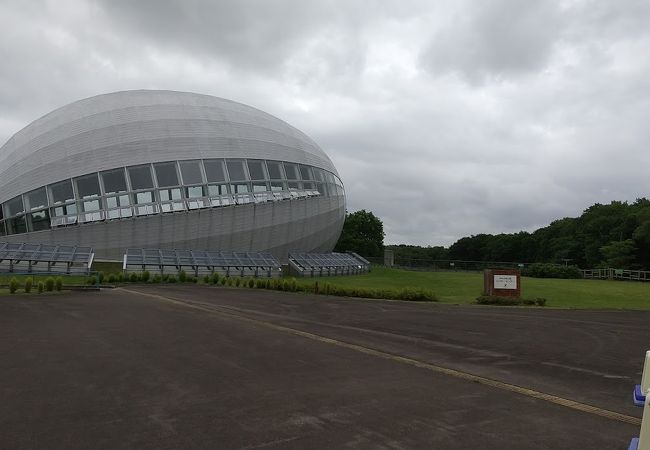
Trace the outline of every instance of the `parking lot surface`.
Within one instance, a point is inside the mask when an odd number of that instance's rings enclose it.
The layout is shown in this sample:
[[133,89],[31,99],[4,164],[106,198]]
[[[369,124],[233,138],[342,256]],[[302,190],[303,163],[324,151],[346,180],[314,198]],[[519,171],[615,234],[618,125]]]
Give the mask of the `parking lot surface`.
[[[135,286],[93,293],[7,297],[0,302],[0,447],[5,448],[466,448],[488,449],[533,448],[626,448],[630,438],[638,434],[639,411],[631,406],[631,389],[639,380],[647,344],[649,313],[456,306],[353,299],[266,291],[178,285],[174,286]],[[577,401],[577,407],[568,407],[564,401]]]

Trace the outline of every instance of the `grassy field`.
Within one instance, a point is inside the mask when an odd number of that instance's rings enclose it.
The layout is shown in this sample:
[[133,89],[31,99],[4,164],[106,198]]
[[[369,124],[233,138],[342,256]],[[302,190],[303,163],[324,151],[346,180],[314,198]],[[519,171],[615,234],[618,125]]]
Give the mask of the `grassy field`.
[[[575,308],[637,309],[650,309],[650,283],[600,280],[522,278],[522,296],[526,298],[544,297],[547,301],[546,307]],[[362,275],[317,278],[321,286],[327,284],[351,288],[384,289],[419,288],[433,291],[442,303],[461,304],[473,303],[481,293],[483,285],[483,275],[479,273],[455,272],[424,272],[374,267],[370,273]],[[62,276],[64,285],[85,284],[87,278],[78,276]],[[0,275],[0,285],[8,285],[11,275]],[[47,275],[35,275],[33,290],[39,281],[45,281]],[[297,280],[301,284],[312,284],[317,279],[306,278]],[[21,292],[27,276],[17,276]],[[0,295],[7,295],[9,290],[0,288]],[[118,267],[108,266],[99,268],[109,271]]]
[[[650,283],[599,280],[522,278],[522,296],[526,298],[542,297],[547,299],[547,307],[580,308],[650,309]],[[373,267],[371,272],[363,275],[331,277],[318,279],[320,283],[328,283],[339,286],[373,288],[399,288],[406,287],[430,289],[436,294],[441,302],[460,304],[473,303],[481,293],[483,286],[483,274],[462,272],[423,272]],[[313,279],[302,279],[300,283],[313,283]]]

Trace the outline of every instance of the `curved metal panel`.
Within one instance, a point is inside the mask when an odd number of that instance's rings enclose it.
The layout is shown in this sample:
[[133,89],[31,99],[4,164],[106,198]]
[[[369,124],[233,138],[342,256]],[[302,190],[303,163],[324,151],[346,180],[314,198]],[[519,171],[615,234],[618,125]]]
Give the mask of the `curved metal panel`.
[[14,135],[0,150],[0,202],[52,182],[86,173],[127,165],[179,159],[214,158],[232,157],[258,159],[274,159],[311,165],[337,173],[330,159],[310,138],[292,126],[264,112],[242,104],[211,96],[183,92],[138,90],[105,94],[78,101],[58,109],[37,120]]

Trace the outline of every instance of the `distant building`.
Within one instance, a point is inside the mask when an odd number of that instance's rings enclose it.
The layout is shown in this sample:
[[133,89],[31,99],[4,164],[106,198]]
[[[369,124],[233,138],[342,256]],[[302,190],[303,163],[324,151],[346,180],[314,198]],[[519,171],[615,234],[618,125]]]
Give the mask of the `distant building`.
[[92,246],[98,258],[121,258],[125,249],[131,247],[212,250],[268,250],[284,261],[289,251],[332,251],[341,231],[345,214],[345,195],[343,185],[331,160],[308,136],[281,120],[249,106],[216,97],[183,92],[138,90],[105,94],[78,101],[47,114],[14,135],[0,150],[0,241],[69,244]]

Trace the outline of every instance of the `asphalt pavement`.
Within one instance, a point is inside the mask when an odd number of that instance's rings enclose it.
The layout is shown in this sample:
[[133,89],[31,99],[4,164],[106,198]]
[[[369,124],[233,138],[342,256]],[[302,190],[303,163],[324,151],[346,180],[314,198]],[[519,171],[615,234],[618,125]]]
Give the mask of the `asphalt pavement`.
[[650,346],[650,312],[585,311],[445,305],[351,299],[278,292],[185,285],[137,286],[91,293],[67,293],[62,295],[2,297],[0,304],[0,448],[324,448],[603,449],[626,448],[630,438],[638,434],[640,410],[631,406],[631,390],[640,378],[644,353]]

